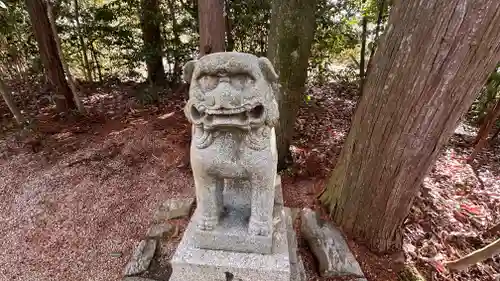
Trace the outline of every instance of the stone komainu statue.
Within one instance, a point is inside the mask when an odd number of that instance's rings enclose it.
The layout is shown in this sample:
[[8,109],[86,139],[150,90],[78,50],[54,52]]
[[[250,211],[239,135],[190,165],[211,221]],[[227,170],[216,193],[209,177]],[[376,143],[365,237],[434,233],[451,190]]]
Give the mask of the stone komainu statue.
[[225,180],[248,181],[251,192],[250,218],[248,224],[248,234],[259,236],[269,236],[272,231],[272,225],[277,157],[274,127],[278,123],[279,112],[273,89],[278,77],[268,58],[260,58],[250,54],[231,52],[209,54],[199,59],[188,62],[184,67],[183,75],[186,82],[190,83],[189,99],[185,107],[185,114],[192,124],[191,163],[195,183],[198,207],[201,214],[197,222],[198,230],[211,231],[217,226],[224,211],[223,194]]

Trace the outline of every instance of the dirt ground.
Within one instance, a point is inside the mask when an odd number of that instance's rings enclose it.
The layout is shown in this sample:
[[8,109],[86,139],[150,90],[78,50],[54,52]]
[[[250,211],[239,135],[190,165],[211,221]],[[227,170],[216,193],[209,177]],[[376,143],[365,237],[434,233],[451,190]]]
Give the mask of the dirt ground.
[[[159,105],[141,105],[134,96],[138,89],[132,84],[86,85],[84,101],[90,115],[85,118],[59,118],[48,105],[22,100],[21,103],[39,113],[30,133],[14,130],[6,120],[10,117],[4,106],[0,105],[3,127],[0,141],[0,280],[44,281],[61,280],[120,280],[122,270],[136,244],[147,231],[156,208],[166,199],[194,196],[191,172],[185,164],[191,129],[183,116],[184,93],[163,93]],[[500,140],[481,154],[472,166],[464,162],[470,151],[466,143],[475,135],[474,129],[466,126],[452,139],[426,179],[405,226],[404,253],[379,256],[350,240],[350,244],[369,280],[397,280],[397,272],[404,262],[415,265],[428,280],[493,280],[500,271],[500,257],[494,257],[459,274],[442,271],[441,262],[461,256],[494,240],[484,232],[500,220]],[[353,88],[337,85],[322,86],[308,89],[309,98],[300,109],[293,149],[295,164],[282,174],[285,206],[320,210],[316,197],[335,162],[347,133],[356,103]],[[299,235],[300,253],[304,259],[310,280],[329,280],[317,277],[316,263],[305,242]]]

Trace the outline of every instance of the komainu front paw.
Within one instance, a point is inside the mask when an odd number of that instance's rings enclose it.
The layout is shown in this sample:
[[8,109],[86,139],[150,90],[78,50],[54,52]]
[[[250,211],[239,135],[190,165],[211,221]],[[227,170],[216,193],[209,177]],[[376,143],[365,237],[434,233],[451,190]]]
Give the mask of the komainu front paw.
[[268,222],[263,222],[252,219],[250,219],[249,226],[248,228],[249,234],[259,236],[267,236],[270,234],[271,230],[271,229]]
[[202,216],[198,221],[197,225],[199,230],[209,231],[214,230],[218,223],[218,218],[216,217],[208,217]]

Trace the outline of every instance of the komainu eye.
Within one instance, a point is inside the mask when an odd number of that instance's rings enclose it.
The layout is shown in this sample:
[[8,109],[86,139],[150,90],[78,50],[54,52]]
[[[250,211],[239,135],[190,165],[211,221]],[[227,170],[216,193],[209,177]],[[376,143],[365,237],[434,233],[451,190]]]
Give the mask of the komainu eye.
[[249,76],[245,74],[237,74],[231,76],[231,83],[234,88],[238,90],[243,90],[246,86],[248,83],[252,82],[252,78]]
[[207,92],[215,89],[217,86],[219,82],[219,78],[216,76],[209,75],[205,75],[198,79],[199,86],[203,92]]

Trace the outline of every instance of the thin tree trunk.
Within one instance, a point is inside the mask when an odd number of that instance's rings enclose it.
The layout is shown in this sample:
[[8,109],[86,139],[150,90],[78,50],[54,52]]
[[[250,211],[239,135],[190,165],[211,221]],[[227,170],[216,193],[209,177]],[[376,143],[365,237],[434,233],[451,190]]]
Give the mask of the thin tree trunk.
[[90,46],[91,51],[93,59],[96,64],[97,71],[99,79],[99,82],[102,83],[103,81],[103,77],[101,69],[101,66],[99,60],[98,55],[93,45],[93,42],[90,42],[89,46]]
[[166,77],[163,62],[163,45],[161,33],[161,15],[159,11],[159,0],[141,0],[141,26],[145,53],[145,57],[148,73],[148,80],[154,85],[164,85],[166,82]]
[[500,239],[499,239],[481,249],[475,251],[457,260],[448,262],[447,261],[446,265],[449,269],[457,271],[464,270],[471,266],[496,255],[500,253]]
[[53,18],[52,5],[49,3],[47,3],[47,13],[56,44],[57,54],[59,57],[63,67],[68,79],[69,86],[73,95],[73,99],[80,114],[84,115],[86,112],[85,108],[78,95],[78,91],[74,80],[67,63],[62,52],[61,47],[60,39],[56,29],[55,19]]
[[494,107],[490,111],[483,122],[478,133],[476,138],[474,142],[475,146],[473,151],[469,157],[467,162],[471,163],[477,155],[488,143],[488,137],[491,130],[495,124],[496,120],[500,117],[500,99],[498,99]]
[[230,11],[231,7],[231,3],[230,0],[225,0],[225,16],[226,22],[225,20],[226,26],[227,48],[227,51],[233,51],[235,43],[234,40],[232,25],[231,13]]
[[[361,38],[361,44],[359,69],[360,87],[360,93],[362,96],[363,92],[363,88],[365,79],[365,58],[366,52],[367,30],[367,26],[368,20],[366,15],[363,15],[361,25],[362,29]],[[367,0],[362,0],[363,7],[366,1]]]
[[376,23],[374,42],[373,40],[372,46],[370,50],[370,54],[365,75],[365,76],[368,75],[370,70],[374,54],[379,40],[379,36],[380,30],[382,26],[385,10],[386,2],[386,0],[378,0],[379,2],[377,20],[377,25]]
[[175,46],[174,59],[173,73],[175,78],[175,83],[179,82],[181,77],[182,72],[181,61],[178,54],[178,48],[182,47],[181,46],[180,33],[177,17],[175,11],[175,1],[173,0],[168,0],[167,3],[168,4],[172,20],[172,26],[173,40],[172,44]]
[[22,125],[25,121],[25,120],[19,109],[17,107],[10,91],[3,81],[0,78],[0,92],[3,98],[11,112],[13,114],[16,121],[19,125]]
[[224,0],[198,0],[199,25],[200,43],[200,57],[207,54],[218,52],[223,52],[225,49],[225,22],[223,13],[224,9]]
[[348,234],[367,245],[372,251],[383,252],[400,249],[402,242],[401,228],[425,176],[456,127],[460,117],[467,111],[500,58],[500,2],[496,0],[461,0],[439,1],[416,0],[410,2],[396,1],[392,10],[384,38],[375,54],[373,67],[366,81],[365,90],[352,121],[352,126],[336,166],[320,199],[327,206],[334,221]]
[[85,42],[80,22],[79,16],[79,7],[78,0],[74,0],[73,2],[75,7],[75,18],[78,36],[82,50],[83,58],[84,61],[85,77],[87,81],[92,81],[92,75],[91,66],[89,62],[87,47]]
[[277,94],[278,103],[280,111],[280,123],[277,129],[278,169],[283,171],[293,160],[289,149],[293,138],[297,114],[300,104],[303,100],[307,75],[308,62],[314,37],[315,21],[316,0],[277,0],[273,2],[269,39],[268,42],[268,56],[279,75],[280,90]]
[[55,91],[54,98],[57,110],[60,112],[64,112],[76,107],[71,90],[68,85],[60,58],[58,54],[55,39],[55,35],[52,30],[50,22],[48,18],[47,9],[45,0],[26,0],[26,5],[30,18],[35,37],[40,51],[40,57],[46,72],[48,80],[49,80]]

